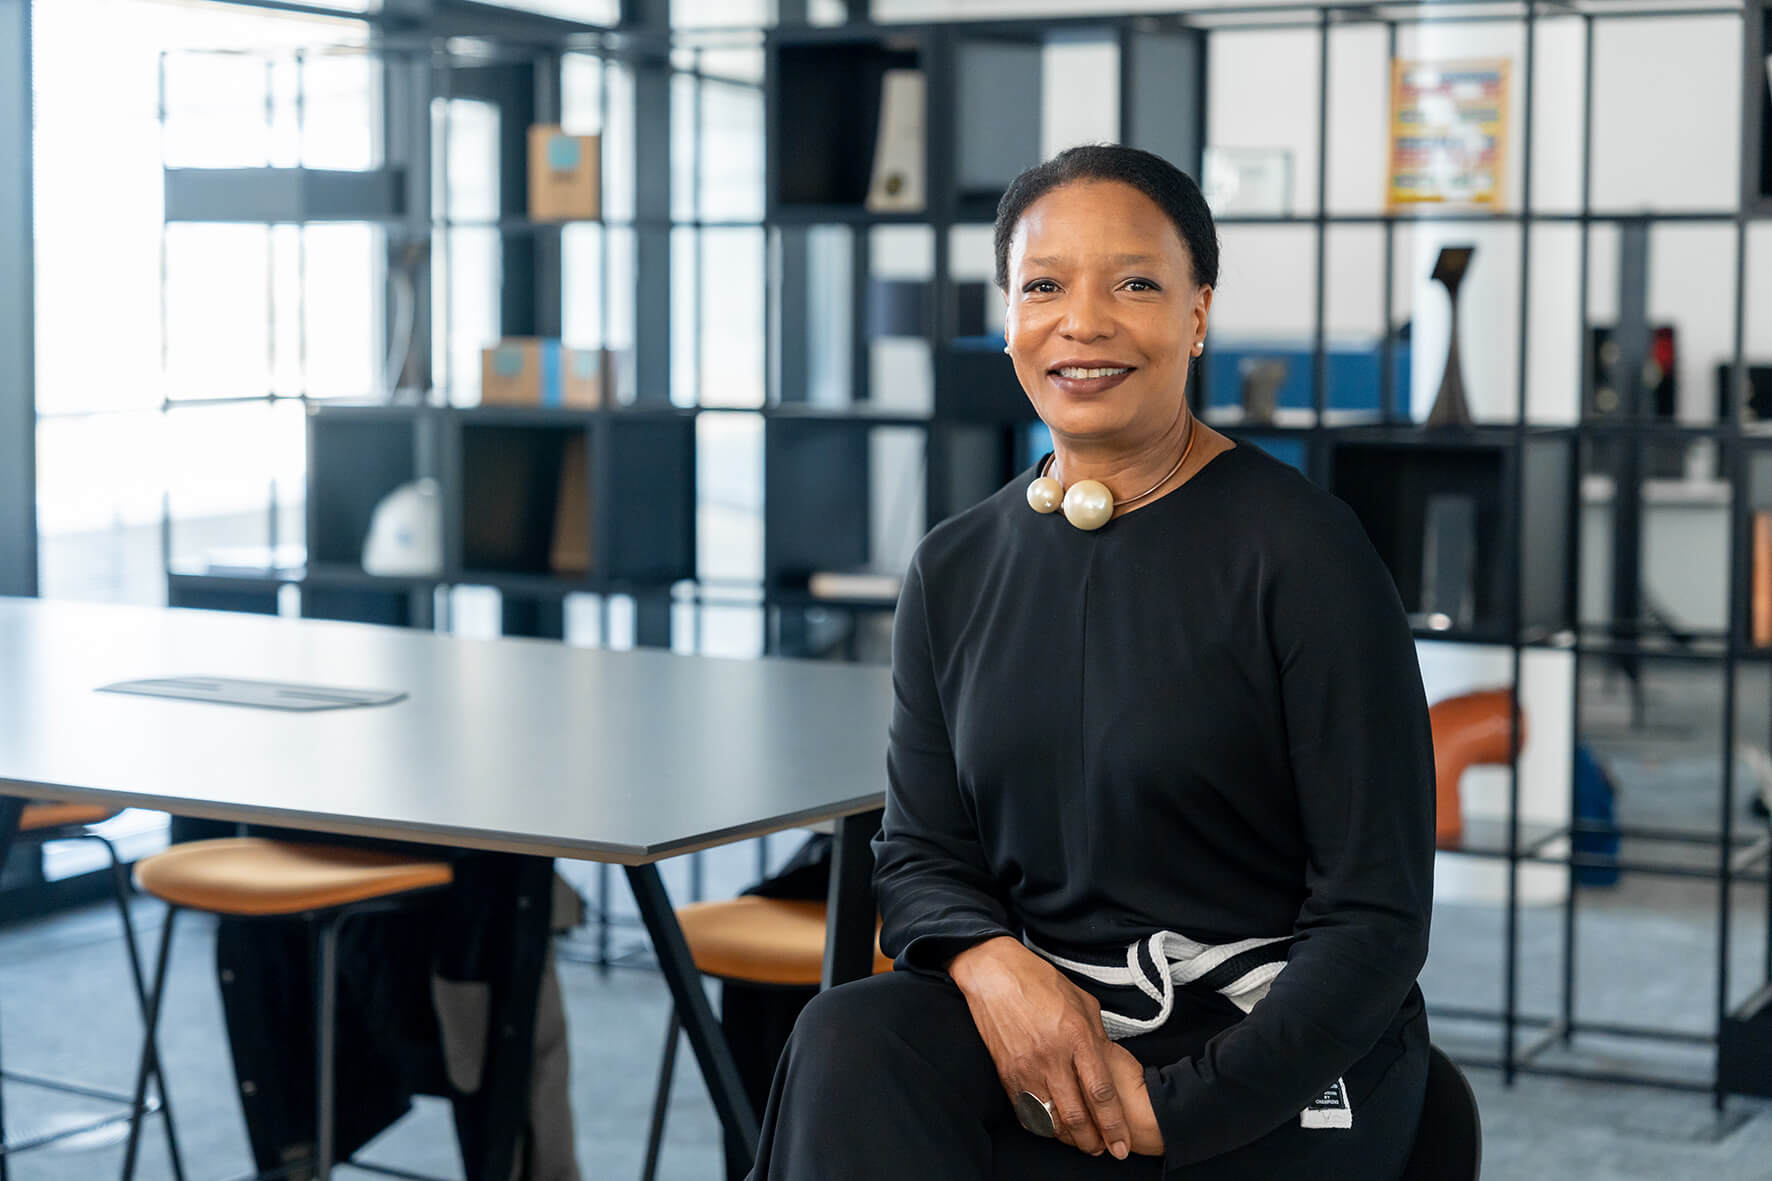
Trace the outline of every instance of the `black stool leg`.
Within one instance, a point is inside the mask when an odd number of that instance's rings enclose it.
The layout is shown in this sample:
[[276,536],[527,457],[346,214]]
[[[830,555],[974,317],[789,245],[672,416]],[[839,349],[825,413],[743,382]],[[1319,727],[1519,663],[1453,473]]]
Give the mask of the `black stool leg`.
[[330,1181],[334,1149],[334,1059],[337,981],[336,972],[338,919],[329,915],[315,920],[317,988],[316,1021],[316,1144],[315,1181]]
[[[25,800],[14,796],[0,797],[0,872],[4,871],[16,838]],[[4,1078],[0,1075],[0,1181],[8,1181],[9,1175],[8,1157],[5,1150],[4,1089]]]
[[[155,970],[152,990],[147,997],[144,1038],[133,1099],[129,1133],[122,1173],[123,1181],[132,1181],[138,1153],[141,1126],[145,1105],[146,1091],[150,1074],[158,1076],[157,1059],[155,1052],[157,1027],[162,1005],[168,963],[178,909],[169,905],[165,921]],[[167,1100],[165,1079],[158,1077],[163,1107]]]
[[[145,1025],[148,1019],[148,995],[142,969],[138,943],[135,934],[128,902],[130,889],[128,873],[112,841],[96,833],[87,833],[91,838],[103,844],[109,854],[113,892],[122,925],[128,962],[134,988]],[[158,1056],[156,1037],[150,1032],[148,1038],[148,1050],[152,1058],[151,1069],[154,1083],[159,1093],[160,1107],[174,1181],[186,1181],[170,1104]]]
[[649,1130],[646,1154],[642,1174],[642,1181],[654,1181],[659,1157],[681,1028],[681,1023],[674,1004],[670,1018]]
[[6,1144],[4,1109],[4,1072],[0,1069],[0,1181],[9,1181],[9,1168]]

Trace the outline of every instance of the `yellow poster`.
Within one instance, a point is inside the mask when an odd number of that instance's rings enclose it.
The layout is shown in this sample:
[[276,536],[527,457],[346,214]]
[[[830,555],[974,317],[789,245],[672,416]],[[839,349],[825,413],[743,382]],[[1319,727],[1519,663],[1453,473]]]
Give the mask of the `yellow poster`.
[[1506,149],[1511,62],[1507,59],[1456,61],[1394,61],[1388,199],[1391,210],[1424,204],[1497,207],[1501,200]]

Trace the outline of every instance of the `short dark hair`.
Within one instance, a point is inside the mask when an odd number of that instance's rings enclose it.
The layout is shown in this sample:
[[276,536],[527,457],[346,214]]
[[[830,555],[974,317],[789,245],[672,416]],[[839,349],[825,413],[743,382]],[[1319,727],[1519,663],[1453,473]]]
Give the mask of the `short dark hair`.
[[1169,217],[1188,249],[1195,284],[1217,288],[1219,245],[1213,216],[1195,180],[1166,160],[1148,151],[1116,144],[1091,144],[1072,147],[1020,174],[1006,190],[998,205],[994,228],[996,286],[1007,291],[1009,247],[1019,220],[1032,203],[1055,188],[1071,183],[1093,181],[1118,181],[1145,193]]

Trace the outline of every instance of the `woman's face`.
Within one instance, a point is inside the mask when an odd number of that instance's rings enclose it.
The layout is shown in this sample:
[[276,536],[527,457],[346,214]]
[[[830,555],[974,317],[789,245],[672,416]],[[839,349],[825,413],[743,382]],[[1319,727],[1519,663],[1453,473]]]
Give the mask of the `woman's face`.
[[1204,339],[1212,288],[1193,286],[1190,255],[1175,225],[1155,202],[1129,184],[1091,180],[1059,186],[1029,205],[1018,223],[1009,248],[1006,335],[1016,374],[1042,420],[1057,434],[1073,440],[1137,443],[1171,428],[1185,398],[1187,366],[1195,342]]

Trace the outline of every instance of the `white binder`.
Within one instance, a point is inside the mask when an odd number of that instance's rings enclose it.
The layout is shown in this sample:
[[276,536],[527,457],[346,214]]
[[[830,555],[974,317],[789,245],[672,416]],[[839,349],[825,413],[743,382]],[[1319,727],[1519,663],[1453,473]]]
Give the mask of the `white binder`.
[[918,212],[925,207],[926,180],[924,172],[925,79],[922,71],[914,69],[886,70],[882,80],[882,101],[873,167],[866,203],[867,209],[874,212]]

